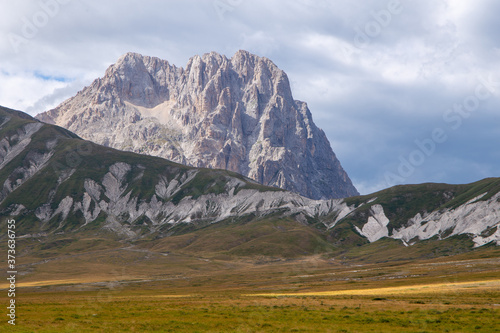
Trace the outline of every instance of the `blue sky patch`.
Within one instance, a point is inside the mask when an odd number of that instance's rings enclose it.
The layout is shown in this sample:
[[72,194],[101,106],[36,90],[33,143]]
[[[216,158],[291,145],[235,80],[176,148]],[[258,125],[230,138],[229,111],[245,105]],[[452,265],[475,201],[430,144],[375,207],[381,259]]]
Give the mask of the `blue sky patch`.
[[45,81],[52,81],[65,82],[69,82],[72,80],[66,77],[49,75],[43,73],[39,71],[35,71],[34,74],[34,76],[41,79]]

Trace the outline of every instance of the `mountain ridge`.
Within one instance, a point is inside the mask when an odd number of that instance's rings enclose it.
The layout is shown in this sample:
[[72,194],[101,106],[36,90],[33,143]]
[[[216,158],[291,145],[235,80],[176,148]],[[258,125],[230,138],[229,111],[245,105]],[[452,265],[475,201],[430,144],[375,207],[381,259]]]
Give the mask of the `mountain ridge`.
[[[43,123],[17,111],[0,108],[0,191],[0,215],[12,217],[19,221],[16,228],[19,237],[39,238],[88,233],[95,235],[109,234],[123,241],[163,239],[167,243],[170,236],[221,223],[237,225],[259,221],[263,225],[277,221],[283,226],[299,226],[304,234],[320,240],[323,245],[343,252],[381,242],[398,242],[400,247],[409,247],[428,242],[456,244],[463,251],[489,244],[500,245],[500,178],[492,178],[465,185],[425,184],[398,186],[371,194],[343,199],[313,200],[277,188],[263,186],[241,175],[225,170],[193,168],[159,158],[104,147],[82,139],[64,128]],[[270,239],[263,236],[267,245],[276,243],[276,252],[287,247],[278,232]],[[243,233],[237,244],[241,247],[254,239]],[[6,228],[6,220],[2,220],[0,229]],[[251,227],[244,232],[256,233]],[[253,253],[259,253],[254,244]]]

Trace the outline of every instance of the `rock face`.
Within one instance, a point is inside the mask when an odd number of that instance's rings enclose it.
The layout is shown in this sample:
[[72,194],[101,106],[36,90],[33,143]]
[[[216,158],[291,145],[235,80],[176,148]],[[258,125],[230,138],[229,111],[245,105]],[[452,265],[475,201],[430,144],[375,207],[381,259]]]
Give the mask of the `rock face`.
[[333,152],[323,131],[315,125],[306,103],[294,100],[286,74],[267,58],[263,58],[239,50],[231,59],[213,52],[202,56],[195,56],[189,60],[185,69],[176,67],[161,59],[128,53],[107,69],[105,75],[56,108],[37,116],[42,121],[64,127],[84,138],[106,146],[161,157],[190,166],[226,169],[240,173],[262,184],[283,188],[313,199],[350,197],[359,194]]

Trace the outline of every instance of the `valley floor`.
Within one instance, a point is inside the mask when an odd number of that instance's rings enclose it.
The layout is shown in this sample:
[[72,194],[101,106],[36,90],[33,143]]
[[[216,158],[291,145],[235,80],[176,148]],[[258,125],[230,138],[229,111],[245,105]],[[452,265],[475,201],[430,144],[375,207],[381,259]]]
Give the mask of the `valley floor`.
[[[247,260],[210,257],[204,258],[183,254],[157,253],[132,248],[105,250],[60,257],[47,261],[24,260],[32,262],[20,265],[27,274],[19,276],[16,297],[16,327],[11,327],[4,318],[0,331],[19,332],[367,332],[500,332],[500,268],[498,249],[494,248],[438,259],[365,263],[361,260],[346,260],[341,257],[329,258],[319,255],[299,259],[253,258]],[[1,291],[0,304],[8,304],[7,291]],[[79,267],[69,271],[65,267]]]

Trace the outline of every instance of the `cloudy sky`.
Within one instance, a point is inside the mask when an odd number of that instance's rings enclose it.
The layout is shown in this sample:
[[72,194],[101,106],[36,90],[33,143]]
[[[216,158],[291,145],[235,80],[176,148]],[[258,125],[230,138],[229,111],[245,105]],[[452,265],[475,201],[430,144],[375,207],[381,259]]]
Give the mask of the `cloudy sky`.
[[55,106],[104,74],[105,69],[128,51],[159,57],[183,68],[191,56],[215,51],[230,57],[240,48],[269,58],[288,74],[294,98],[307,102],[317,125],[325,131],[337,156],[361,193],[369,193],[396,184],[431,182],[468,183],[487,177],[500,176],[500,38],[500,2],[493,0],[309,0],[204,0],[162,1],[65,0],[13,1],[2,0],[0,16],[0,105],[22,110],[34,115]]

